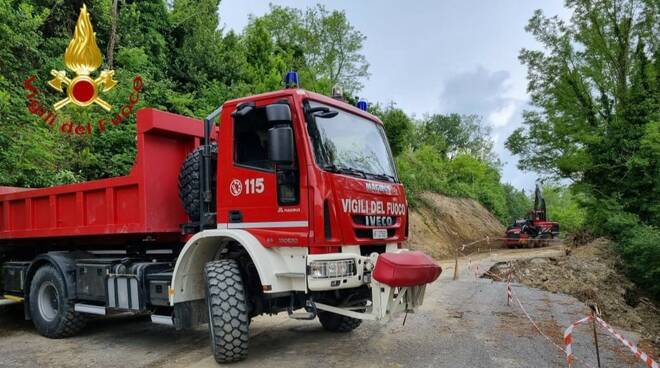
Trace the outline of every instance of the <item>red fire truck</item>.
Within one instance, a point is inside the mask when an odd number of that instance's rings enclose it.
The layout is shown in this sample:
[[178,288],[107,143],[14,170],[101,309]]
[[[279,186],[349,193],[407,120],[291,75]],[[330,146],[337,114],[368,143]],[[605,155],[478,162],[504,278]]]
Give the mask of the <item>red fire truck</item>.
[[152,322],[184,329],[208,322],[214,356],[219,363],[241,360],[247,356],[249,323],[253,316],[286,312],[295,319],[319,319],[325,330],[347,332],[359,326],[362,320],[387,321],[399,313],[411,311],[422,304],[426,285],[437,279],[441,270],[426,254],[403,249],[408,233],[408,208],[403,186],[399,181],[381,121],[365,111],[337,100],[296,88],[292,88],[226,102],[203,121],[146,108],[137,112],[137,154],[133,169],[125,176],[39,189],[0,187],[0,294],[6,300],[23,302],[25,315],[42,335],[56,339],[80,332],[89,316],[122,312],[151,313]]

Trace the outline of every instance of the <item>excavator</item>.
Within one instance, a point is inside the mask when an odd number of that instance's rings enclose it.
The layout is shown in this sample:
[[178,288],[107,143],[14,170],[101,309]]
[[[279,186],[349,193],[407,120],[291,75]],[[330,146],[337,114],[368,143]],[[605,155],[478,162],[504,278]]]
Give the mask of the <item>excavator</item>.
[[528,214],[527,218],[514,220],[513,224],[507,227],[505,239],[505,245],[509,248],[521,248],[526,247],[531,248],[549,246],[550,240],[559,236],[559,223],[549,220],[547,216],[546,203],[540,185],[536,184],[534,199],[534,207]]

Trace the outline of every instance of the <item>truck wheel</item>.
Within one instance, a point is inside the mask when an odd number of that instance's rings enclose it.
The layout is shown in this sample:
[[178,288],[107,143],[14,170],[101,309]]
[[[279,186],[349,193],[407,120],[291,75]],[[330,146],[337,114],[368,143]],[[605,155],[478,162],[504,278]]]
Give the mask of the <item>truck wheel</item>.
[[227,363],[239,361],[245,359],[248,353],[249,321],[246,294],[238,263],[234,260],[226,259],[207,263],[205,267],[205,276],[207,295],[207,303],[209,314],[209,328],[214,356],[217,363]]
[[361,325],[362,320],[348,317],[333,313],[327,312],[319,312],[318,317],[321,324],[326,330],[333,332],[340,332],[344,333],[352,331]]
[[[178,180],[179,195],[186,212],[191,219],[198,219],[200,215],[200,192],[202,186],[199,173],[200,167],[203,161],[203,146],[200,146],[187,156],[180,170]],[[212,159],[211,170],[211,176],[212,184],[211,192],[215,194],[215,178],[218,147],[216,143],[211,143],[211,150]]]
[[49,265],[38,269],[32,280],[30,289],[29,300],[29,306],[31,317],[36,328],[41,335],[51,338],[62,338],[75,335],[83,329],[86,323],[86,318],[81,314],[74,311],[74,303],[66,299],[65,294],[65,281],[57,270],[53,267]]

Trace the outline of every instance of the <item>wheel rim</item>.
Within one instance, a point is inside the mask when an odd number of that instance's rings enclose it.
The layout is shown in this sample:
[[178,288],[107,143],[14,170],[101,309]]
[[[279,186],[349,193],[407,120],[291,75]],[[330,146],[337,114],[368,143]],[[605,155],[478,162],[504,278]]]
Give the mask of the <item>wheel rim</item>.
[[53,283],[49,281],[47,281],[40,286],[38,293],[38,303],[39,311],[43,319],[49,322],[54,320],[58,313],[59,307],[59,301],[57,289]]

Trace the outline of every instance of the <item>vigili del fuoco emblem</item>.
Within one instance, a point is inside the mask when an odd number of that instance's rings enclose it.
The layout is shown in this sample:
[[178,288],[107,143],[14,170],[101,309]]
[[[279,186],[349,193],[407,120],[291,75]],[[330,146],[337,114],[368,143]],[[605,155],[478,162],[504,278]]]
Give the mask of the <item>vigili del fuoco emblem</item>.
[[106,92],[113,88],[118,83],[113,78],[114,70],[103,70],[95,80],[90,75],[102,65],[102,54],[96,42],[96,36],[87,9],[84,4],[76,24],[73,38],[66,49],[64,56],[64,61],[67,68],[76,74],[72,80],[68,78],[65,71],[51,70],[51,74],[54,78],[47,83],[58,92],[63,92],[62,84],[66,86],[67,97],[53,104],[54,109],[58,110],[71,103],[81,106],[88,106],[94,103],[110,112],[112,106],[99,96],[99,91]]

